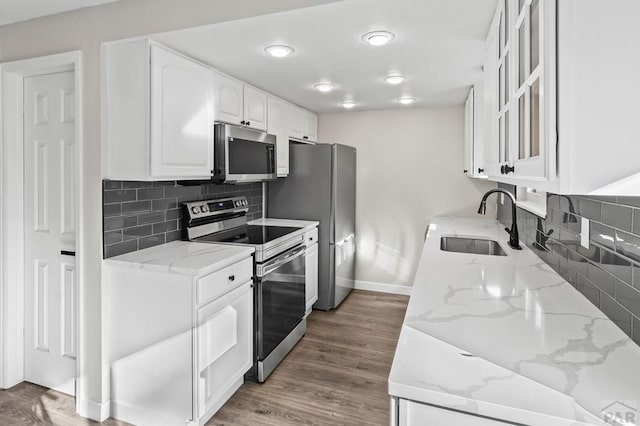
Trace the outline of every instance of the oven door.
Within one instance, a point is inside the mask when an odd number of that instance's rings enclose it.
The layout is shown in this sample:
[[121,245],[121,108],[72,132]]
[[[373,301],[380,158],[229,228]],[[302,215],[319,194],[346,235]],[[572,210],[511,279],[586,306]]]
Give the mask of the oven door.
[[257,271],[258,283],[256,291],[257,301],[257,356],[260,361],[265,359],[289,334],[303,319],[305,312],[305,246],[298,246],[262,264],[257,265]]
[[214,172],[215,180],[219,182],[235,183],[240,182],[255,182],[276,179],[276,169],[275,136],[266,133],[240,127],[223,124],[215,124],[215,156],[214,160],[215,166]]

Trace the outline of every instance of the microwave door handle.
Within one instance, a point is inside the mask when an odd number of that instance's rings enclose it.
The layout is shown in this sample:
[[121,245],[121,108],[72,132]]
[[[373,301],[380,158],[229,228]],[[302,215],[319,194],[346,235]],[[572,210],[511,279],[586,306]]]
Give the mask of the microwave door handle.
[[285,264],[290,262],[304,254],[306,249],[305,247],[302,247],[293,252],[286,254],[266,263],[262,267],[262,277]]

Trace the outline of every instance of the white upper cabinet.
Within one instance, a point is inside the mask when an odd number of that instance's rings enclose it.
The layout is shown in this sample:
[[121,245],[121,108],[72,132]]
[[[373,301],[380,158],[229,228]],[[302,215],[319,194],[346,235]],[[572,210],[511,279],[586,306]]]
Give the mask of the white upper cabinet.
[[212,70],[184,56],[146,40],[110,44],[104,48],[103,99],[103,126],[105,149],[105,178],[127,180],[208,179],[211,175],[213,160],[214,83]]
[[304,125],[303,129],[304,129],[303,139],[308,140],[316,143],[318,139],[317,136],[318,119],[316,114],[309,111],[303,110],[304,121]]
[[267,131],[267,121],[268,113],[267,94],[254,88],[244,85],[244,124],[249,127],[264,131]]
[[243,106],[244,102],[243,95],[243,83],[239,81],[218,73],[214,73],[215,89],[215,117],[216,121],[221,121],[233,124],[240,125],[243,120],[244,112]]
[[279,99],[269,96],[268,99],[268,121],[267,132],[276,136],[276,151],[277,155],[276,159],[277,173],[277,177],[286,177],[289,173],[289,127],[290,129],[289,116],[290,104]]
[[264,131],[267,129],[267,94],[230,77],[217,72],[215,74],[215,89],[216,94],[215,107],[215,113],[216,121],[226,122],[231,124],[240,125]]
[[157,46],[151,46],[151,176],[160,177],[169,177],[208,176],[212,169],[213,151],[213,128],[212,124],[214,93],[212,73],[209,69]]
[[483,146],[482,142],[483,138],[482,115],[483,108],[482,101],[482,84],[478,83],[470,91],[465,104],[464,143],[464,172],[468,177],[481,178],[486,178],[483,162]]
[[290,118],[290,137],[298,140],[312,142],[317,142],[317,130],[318,122],[317,115],[314,113],[293,105],[291,105]]
[[585,194],[640,195],[640,146],[637,142],[637,100],[640,95],[640,58],[631,40],[640,40],[640,28],[633,19],[640,15],[640,3],[633,0],[620,0],[613,4],[596,0],[500,0],[488,38],[484,65],[485,99],[484,135],[485,169],[492,180],[558,193]]
[[555,37],[554,31],[548,28],[555,20],[555,4],[547,0],[519,1],[515,0],[500,0],[488,39],[485,67],[487,90],[487,106],[489,113],[487,119],[488,133],[494,136],[487,141],[493,141],[488,149],[486,172],[493,178],[504,176],[516,178],[549,181],[555,179],[556,171],[555,154],[556,150],[555,101],[555,48],[550,39]]
[[291,104],[289,113],[290,117],[290,126],[289,137],[302,140],[304,136],[304,130],[305,122],[304,111],[300,108]]
[[158,180],[198,180],[211,178],[214,158],[214,122],[218,121],[268,132],[277,137],[277,173],[280,178],[289,174],[289,138],[311,142],[317,142],[318,119],[316,114],[289,103],[148,39],[137,39],[103,44],[102,57],[102,101],[103,178],[117,180],[151,181]]

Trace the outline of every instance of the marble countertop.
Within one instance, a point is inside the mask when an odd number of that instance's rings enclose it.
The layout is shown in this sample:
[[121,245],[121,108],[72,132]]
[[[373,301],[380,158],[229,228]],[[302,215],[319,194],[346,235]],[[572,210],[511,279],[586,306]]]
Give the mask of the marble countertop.
[[[494,220],[455,218],[436,218],[431,223],[416,276],[389,379],[390,395],[525,424],[556,425],[603,424],[601,411],[610,401],[640,402],[640,348],[609,319],[529,249],[514,251],[507,244],[508,237],[503,225]],[[498,241],[508,256],[492,256],[440,251],[441,236],[483,237]]]
[[261,218],[249,222],[250,225],[278,226],[285,226],[303,228],[310,230],[319,225],[318,221],[295,220],[289,219],[265,218]]
[[163,272],[171,272],[179,274],[198,276],[205,275],[235,263],[249,256],[254,252],[254,248],[229,245],[203,243],[183,241],[176,241],[106,259],[104,262],[115,265],[141,269],[145,269]]

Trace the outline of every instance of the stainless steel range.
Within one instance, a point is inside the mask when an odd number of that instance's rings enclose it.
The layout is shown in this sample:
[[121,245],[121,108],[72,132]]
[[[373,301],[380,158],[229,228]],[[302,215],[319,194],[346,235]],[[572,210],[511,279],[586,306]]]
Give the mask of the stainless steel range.
[[305,305],[305,259],[304,228],[248,225],[246,215],[249,209],[246,196],[221,199],[192,202],[183,204],[183,231],[186,240],[199,242],[251,246],[255,248],[254,275],[254,366],[247,376],[263,383],[271,373],[306,332]]

